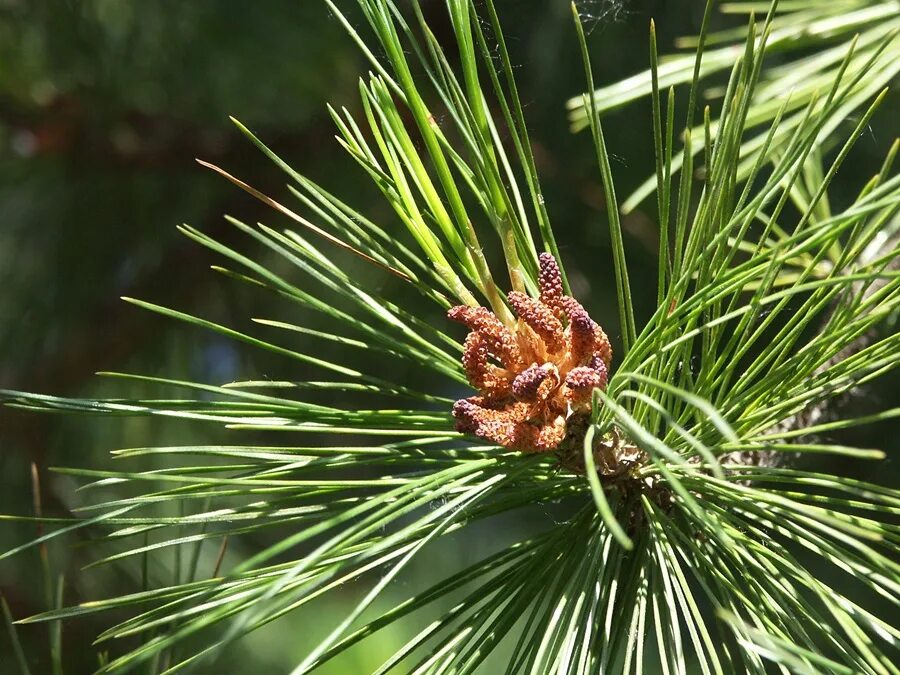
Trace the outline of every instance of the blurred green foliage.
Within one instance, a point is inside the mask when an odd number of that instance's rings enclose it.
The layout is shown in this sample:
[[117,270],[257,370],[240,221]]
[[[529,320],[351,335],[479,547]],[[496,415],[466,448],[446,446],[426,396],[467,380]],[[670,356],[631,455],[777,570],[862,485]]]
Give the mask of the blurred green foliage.
[[[362,60],[321,3],[304,0],[269,0],[263,4],[230,0],[0,0],[0,387],[82,396],[115,395],[124,385],[95,379],[94,371],[116,369],[221,383],[237,377],[282,377],[285,363],[143,312],[118,300],[119,295],[136,296],[239,327],[250,316],[280,317],[284,304],[229,283],[208,269],[213,256],[176,233],[175,225],[185,221],[227,243],[238,238],[222,214],[281,225],[280,217],[193,162],[196,156],[214,162],[279,199],[288,199],[281,175],[229,124],[229,114],[240,119],[289,162],[388,227],[395,224],[334,141],[324,102],[356,107],[356,79],[365,70]],[[614,325],[612,282],[601,188],[587,135],[569,135],[563,103],[584,88],[567,0],[524,3],[505,0],[497,4],[504,17],[551,215],[577,293],[605,325]],[[28,514],[31,510],[30,463],[40,468],[44,514],[66,517],[82,502],[73,479],[46,472],[51,465],[106,467],[111,448],[215,440],[216,433],[197,439],[197,429],[143,419],[115,420],[53,418],[0,409],[0,513]],[[689,2],[590,0],[581,4],[601,82],[612,82],[646,67],[648,18],[655,17],[662,47],[698,29],[701,7]],[[284,672],[318,636],[317,619],[339,616],[345,607],[332,604],[286,618],[236,647],[226,672]],[[609,117],[605,124],[618,185],[624,195],[654,170],[648,104],[644,101]],[[65,602],[131,591],[139,587],[141,570],[127,566],[79,572],[93,557],[84,535],[50,549],[53,571],[67,575]],[[517,529],[552,521],[554,514],[537,509],[528,517],[439,548],[405,583],[421,587],[437,566],[457,569]],[[0,565],[0,589],[17,618],[44,610],[44,594],[36,570],[37,553],[30,551]],[[654,280],[655,230],[652,211],[638,210],[624,219],[630,261]],[[87,647],[105,625],[84,621],[63,627],[65,673],[89,672],[97,663],[97,650]],[[365,644],[355,663],[343,657],[327,672],[363,672],[393,650],[398,631]],[[50,672],[46,626],[20,628],[34,673]],[[897,125],[882,114],[861,147],[862,165],[883,154]],[[33,537],[33,526],[2,524],[0,551]],[[634,302],[638,316],[646,316],[655,301],[655,284],[636,284]],[[149,572],[152,584],[171,582],[175,560],[163,553]],[[424,2],[433,26],[448,28],[439,3]],[[858,188],[851,164],[837,190],[849,196]],[[199,567],[212,574],[218,551],[205,549]],[[237,557],[255,546],[250,537],[225,553]],[[11,659],[0,656],[0,674],[14,672]],[[875,429],[858,443],[881,445]],[[0,655],[9,653],[6,634],[0,637]],[[872,395],[897,398],[888,390]]]

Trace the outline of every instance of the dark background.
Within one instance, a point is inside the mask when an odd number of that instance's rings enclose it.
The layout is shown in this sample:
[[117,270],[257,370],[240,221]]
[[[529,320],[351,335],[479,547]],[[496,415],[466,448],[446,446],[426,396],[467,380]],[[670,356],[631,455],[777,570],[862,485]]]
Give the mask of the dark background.
[[[194,162],[195,156],[214,162],[277,198],[288,199],[284,177],[228,121],[229,114],[240,119],[289,162],[387,228],[398,225],[336,142],[325,101],[358,110],[356,83],[367,67],[322,3],[309,1],[173,0],[1,0],[0,5],[0,387],[74,396],[168,395],[153,387],[116,383],[94,377],[96,370],[121,370],[217,383],[263,375],[278,377],[294,365],[126,305],[118,296],[134,296],[231,325],[245,325],[248,316],[283,317],[289,306],[210,272],[216,256],[177,233],[174,226],[185,222],[266,262],[267,256],[225,221],[223,214],[283,227],[287,221]],[[615,335],[616,315],[604,201],[588,135],[569,134],[562,104],[584,86],[567,0],[499,0],[552,220],[577,294]],[[0,514],[31,514],[30,464],[40,469],[44,513],[61,516],[94,497],[75,494],[76,480],[46,471],[51,466],[110,467],[109,449],[224,439],[220,429],[138,420],[109,420],[40,416],[4,409],[0,411]],[[607,83],[646,68],[648,19],[656,17],[662,51],[670,48],[676,36],[698,31],[702,3],[641,0],[619,4],[601,0],[583,3],[598,83]],[[648,104],[640,102],[604,120],[619,193],[622,198],[654,169]],[[287,672],[313,639],[308,618],[290,616],[234,648],[227,672]],[[54,573],[66,573],[66,603],[135,590],[135,571],[129,567],[79,573],[79,568],[95,558],[86,534],[49,547]],[[656,235],[651,204],[624,219],[637,312],[645,318],[654,305]],[[35,549],[0,563],[0,589],[18,619],[46,608]],[[883,109],[836,184],[836,208],[872,173],[897,130],[885,110],[896,109],[894,98]],[[68,622],[63,630],[66,673],[90,672],[98,652],[87,644],[119,615]],[[406,636],[397,628],[336,665],[333,672],[366,672]],[[453,569],[497,533],[483,527],[467,540],[466,550],[452,549],[413,574],[429,579],[437,563]],[[35,673],[49,672],[46,625],[19,628]],[[35,536],[34,525],[1,523],[0,551]],[[849,439],[864,445],[897,447],[889,426],[882,426]],[[356,595],[335,593],[317,619],[338,618]],[[440,2],[424,2],[438,36],[450,36]],[[888,383],[868,393],[864,405],[897,403]],[[0,673],[14,672],[5,632],[0,637]],[[844,464],[822,466],[870,478],[878,469]],[[229,553],[237,557],[255,545],[251,538]]]

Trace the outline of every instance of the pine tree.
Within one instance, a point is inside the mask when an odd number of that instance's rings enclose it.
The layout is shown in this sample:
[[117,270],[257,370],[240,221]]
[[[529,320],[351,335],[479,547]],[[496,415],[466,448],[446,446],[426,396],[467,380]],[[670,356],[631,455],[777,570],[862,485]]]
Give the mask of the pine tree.
[[[293,169],[240,122],[237,127],[290,177],[294,205],[283,204],[220,167],[204,164],[293,222],[293,230],[231,221],[238,230],[284,259],[276,269],[186,225],[183,234],[223,257],[219,272],[325,318],[328,327],[312,329],[288,317],[256,323],[283,331],[283,342],[139,299],[128,302],[317,369],[321,379],[299,381],[262,377],[220,385],[126,374],[117,377],[190,390],[191,398],[83,400],[5,391],[10,404],[35,410],[164,417],[227,427],[236,436],[287,439],[278,443],[134,448],[115,452],[120,459],[153,456],[170,463],[157,472],[72,469],[117,494],[94,505],[92,513],[4,554],[9,556],[80,528],[98,530],[122,548],[96,565],[184,550],[185,576],[175,584],[54,610],[23,621],[53,621],[117,609],[130,615],[99,636],[102,641],[138,636],[141,642],[103,662],[98,673],[124,672],[142,665],[175,673],[213,659],[238,638],[355,582],[365,586],[360,599],[297,664],[294,673],[309,672],[378,632],[414,616],[418,626],[378,670],[421,673],[770,672],[895,673],[898,632],[885,613],[898,599],[897,490],[817,470],[815,460],[830,455],[877,462],[885,453],[829,441],[840,430],[896,418],[896,408],[850,417],[836,403],[900,363],[900,337],[890,332],[900,299],[896,243],[900,179],[892,170],[897,141],[851,204],[832,210],[828,188],[885,96],[883,87],[897,69],[895,15],[870,20],[861,38],[771,70],[765,58],[817,17],[786,2],[741,32],[742,50],[714,46],[738,33],[700,36],[690,59],[659,64],[652,26],[648,74],[585,97],[574,107],[573,123],[590,130],[606,200],[619,317],[590,316],[570,284],[545,200],[509,53],[494,1],[446,0],[455,40],[452,53],[433,35],[418,3],[358,0],[370,31],[356,27],[332,0],[325,1],[372,64],[359,89],[363,114],[332,108],[339,143],[379,189],[397,224],[384,226]],[[643,92],[651,95],[657,176],[626,203],[627,208],[655,190],[660,236],[656,309],[647,317],[635,312],[625,244],[601,113]],[[463,545],[478,526],[537,504],[561,513],[554,525],[507,544],[389,607],[378,601],[422,552],[449,537]],[[202,579],[195,572],[202,547],[278,527],[283,539]],[[731,67],[719,115],[697,117],[702,75]],[[291,349],[288,337],[297,331],[340,346],[346,361]],[[581,49],[588,91],[595,91],[590,55],[576,7],[572,30]],[[892,3],[823,3],[838,17],[879,11]],[[369,406],[319,404],[317,394],[336,392],[369,397]],[[419,369],[415,387],[392,381],[381,361]],[[685,83],[688,103],[678,115],[673,89],[665,100],[661,88]],[[408,305],[382,291],[384,284],[405,288]],[[159,516],[160,503],[177,503],[181,516]],[[803,72],[797,91],[788,97],[788,79]]]

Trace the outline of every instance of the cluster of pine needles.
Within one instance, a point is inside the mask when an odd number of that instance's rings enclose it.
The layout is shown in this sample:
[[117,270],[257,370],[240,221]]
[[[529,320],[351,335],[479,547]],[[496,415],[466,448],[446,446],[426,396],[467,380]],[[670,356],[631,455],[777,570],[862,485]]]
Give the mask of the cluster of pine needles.
[[[284,320],[259,319],[254,335],[142,299],[129,303],[276,354],[321,375],[302,381],[255,379],[219,385],[118,373],[113,376],[194,392],[189,398],[81,400],[3,391],[10,404],[38,411],[162,417],[223,426],[236,438],[277,437],[280,443],[134,448],[115,451],[119,459],[151,456],[173,467],[152,472],[79,468],[66,471],[121,495],[91,504],[77,521],[46,522],[47,534],[2,555],[8,557],[85,527],[118,549],[94,565],[144,564],[171,550],[184,551],[184,572],[173,584],[55,609],[23,621],[52,623],[111,610],[127,616],[97,637],[109,654],[97,672],[181,672],[216,658],[232,641],[353,583],[362,596],[292,670],[304,674],[410,615],[418,627],[376,672],[472,673],[499,654],[491,673],[898,673],[896,612],[900,591],[897,551],[900,493],[888,487],[815,471],[815,457],[829,454],[876,462],[883,452],[829,442],[840,430],[897,418],[896,408],[855,417],[828,414],[829,406],[900,364],[900,335],[890,331],[900,306],[897,239],[900,178],[892,169],[897,142],[848,207],[832,211],[828,188],[883,100],[900,63],[896,2],[860,0],[728,4],[725,10],[750,14],[743,28],[710,33],[711,1],[691,53],[660,62],[651,25],[649,71],[570,101],[572,127],[589,131],[606,199],[619,329],[607,387],[594,390],[581,446],[563,462],[557,452],[524,453],[493,445],[456,430],[447,391],[471,394],[460,360],[464,332],[450,321],[434,321],[381,294],[373,279],[395,279],[443,315],[451,306],[485,307],[505,321],[511,317],[506,292],[538,294],[538,254],[547,251],[562,264],[495,1],[445,0],[455,42],[441,45],[416,1],[358,0],[366,30],[324,0],[372,65],[359,84],[359,109],[330,109],[341,146],[383,195],[395,218],[379,224],[301,174],[238,122],[237,127],[290,177],[291,206],[277,201],[219,167],[210,167],[293,223],[293,230],[233,221],[240,233],[287,263],[277,271],[187,225],[183,234],[223,257],[218,272],[319,315],[331,328],[316,330]],[[620,211],[602,125],[603,112],[645,94],[651,97],[656,173],[621,206],[625,211],[654,194],[659,232],[657,307],[649,317],[635,316]],[[539,504],[556,504],[568,514],[550,528],[513,542],[386,609],[380,597],[424,551],[446,536],[464,542],[469,528]],[[415,387],[286,346],[297,333],[418,369]],[[205,578],[196,573],[200,553],[264,528],[278,528],[280,540]],[[699,105],[705,76],[730,69],[717,115]],[[373,401],[372,406],[313,404],[314,393],[338,391]],[[582,50],[587,91],[596,89],[582,23],[574,6],[572,31]],[[687,104],[676,111],[675,87],[687,88]]]

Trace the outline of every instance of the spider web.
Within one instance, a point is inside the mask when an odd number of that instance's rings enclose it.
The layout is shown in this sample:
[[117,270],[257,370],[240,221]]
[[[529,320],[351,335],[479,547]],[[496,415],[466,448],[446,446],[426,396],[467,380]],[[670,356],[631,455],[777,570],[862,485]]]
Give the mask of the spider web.
[[581,18],[586,35],[592,34],[598,27],[602,29],[609,25],[623,21],[631,12],[627,9],[625,0],[576,0],[575,4]]

